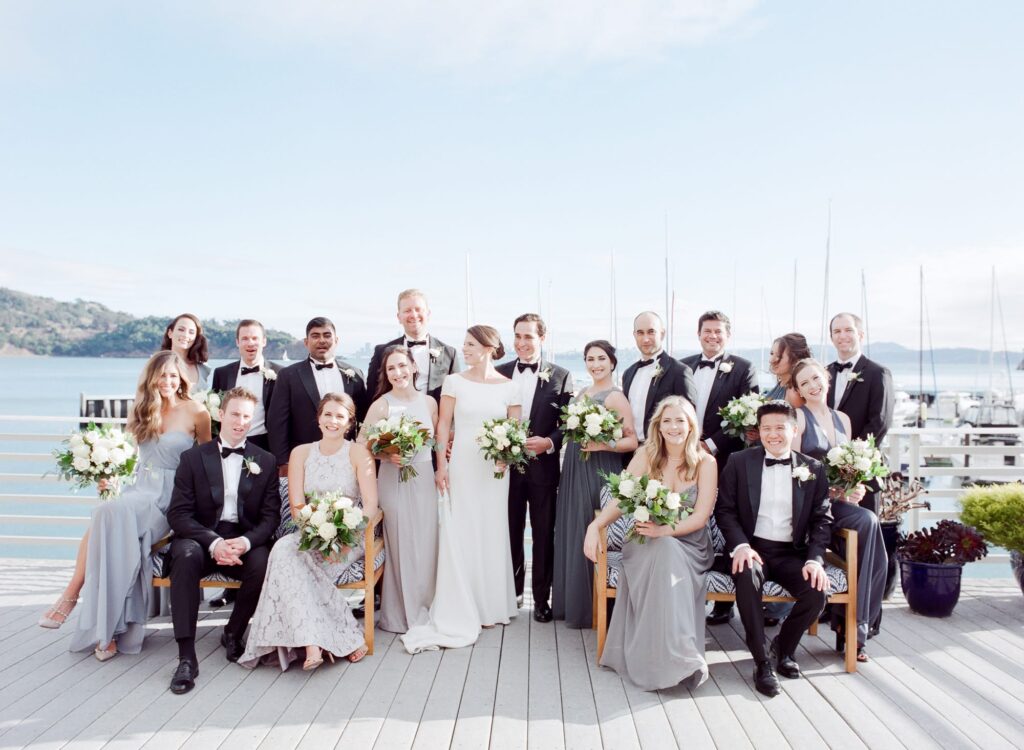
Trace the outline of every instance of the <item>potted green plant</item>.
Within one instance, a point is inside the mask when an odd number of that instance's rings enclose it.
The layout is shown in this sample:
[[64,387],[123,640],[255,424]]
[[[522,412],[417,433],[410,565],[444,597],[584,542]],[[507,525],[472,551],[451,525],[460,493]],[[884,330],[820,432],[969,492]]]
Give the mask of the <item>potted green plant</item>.
[[1024,592],[1024,485],[1015,483],[1002,485],[978,486],[965,492],[961,500],[962,511],[961,516],[964,522],[976,527],[988,542],[1006,549],[1011,554],[1011,566],[1020,587]]
[[916,509],[931,509],[931,504],[926,501],[918,501],[918,497],[927,492],[918,480],[911,481],[899,472],[894,472],[879,481],[881,485],[879,511],[878,515],[884,544],[888,559],[887,577],[884,592],[884,599],[889,598],[895,585],[897,567],[896,550],[899,537],[899,528],[905,514]]
[[925,616],[944,617],[952,613],[959,598],[963,565],[983,558],[989,551],[981,534],[974,528],[953,520],[942,520],[933,527],[912,533],[899,542],[897,552],[900,563],[902,588],[910,609]]

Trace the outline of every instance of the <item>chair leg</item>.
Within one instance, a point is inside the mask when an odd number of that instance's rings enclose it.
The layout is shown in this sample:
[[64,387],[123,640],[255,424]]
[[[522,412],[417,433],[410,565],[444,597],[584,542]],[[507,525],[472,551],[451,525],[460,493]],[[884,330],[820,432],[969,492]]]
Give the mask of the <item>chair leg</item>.
[[365,588],[364,617],[364,631],[365,639],[369,655],[373,655],[374,651],[374,634],[375,626],[374,622],[375,606],[375,585],[376,576],[372,575],[367,578],[367,584]]
[[817,618],[815,618],[810,625],[807,633],[811,636],[817,636],[818,624],[819,624]]
[[852,600],[846,607],[845,626],[845,664],[846,672],[854,674],[857,670],[857,625],[856,602]]
[[[592,629],[597,630],[598,628],[598,604],[599,596],[603,595],[603,592],[599,591],[599,587],[596,580],[595,580],[592,593]],[[595,565],[595,570],[598,568]]]
[[602,655],[607,633],[607,597],[602,594],[598,599],[596,611],[597,620],[596,624],[597,636],[597,650],[596,654],[598,666]]

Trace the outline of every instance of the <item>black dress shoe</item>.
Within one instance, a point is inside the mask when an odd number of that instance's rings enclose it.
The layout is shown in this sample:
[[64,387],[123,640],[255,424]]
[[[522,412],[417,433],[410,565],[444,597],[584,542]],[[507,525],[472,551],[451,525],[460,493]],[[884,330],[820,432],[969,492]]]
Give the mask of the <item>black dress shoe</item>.
[[779,618],[773,616],[765,615],[763,619],[765,627],[776,627],[779,623]]
[[548,604],[542,602],[534,604],[534,610],[533,617],[536,622],[545,623],[552,621],[552,610]]
[[195,686],[195,679],[198,675],[198,665],[187,659],[181,659],[172,677],[170,684],[170,689],[173,694],[184,694],[190,691]]
[[781,692],[781,685],[777,677],[770,661],[764,661],[755,665],[754,676],[755,689],[759,692],[769,697],[773,697],[777,695]]
[[790,679],[800,678],[802,675],[799,665],[791,656],[780,653],[777,639],[773,639],[771,643],[771,658],[775,663],[777,672],[783,676]]
[[220,608],[232,603],[236,600],[237,594],[237,589],[224,589],[219,597],[217,597],[209,601],[209,606],[212,608]]
[[242,639],[231,634],[225,630],[222,634],[221,639],[221,645],[225,648],[227,661],[236,662],[243,654],[245,649],[245,645]]
[[733,610],[733,606],[731,602],[716,602],[713,607],[711,614],[707,615],[706,619],[706,623],[712,625],[716,625],[728,623],[732,616]]

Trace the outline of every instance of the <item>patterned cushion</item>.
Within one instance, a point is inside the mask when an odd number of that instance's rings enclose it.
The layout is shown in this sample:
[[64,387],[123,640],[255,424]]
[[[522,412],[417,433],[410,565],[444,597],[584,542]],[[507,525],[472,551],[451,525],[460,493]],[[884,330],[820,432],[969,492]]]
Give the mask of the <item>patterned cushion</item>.
[[[364,581],[365,569],[365,557],[358,560],[344,570],[337,580],[335,585],[341,585],[360,582]],[[385,551],[383,546],[380,551],[376,556],[374,560],[374,571],[376,572],[383,564],[385,560]]]
[[[707,590],[712,593],[735,594],[735,587],[731,576],[711,570],[706,576],[707,584]],[[842,569],[826,564],[825,568],[827,577],[829,581],[829,594],[845,593],[848,589],[846,574]],[[617,588],[617,583],[621,573],[622,557],[622,552],[608,552],[608,563],[607,584],[609,588]],[[775,582],[766,581],[762,593],[767,596],[789,596],[788,592]]]
[[[170,568],[170,557],[169,546],[163,551],[152,554],[151,558],[153,578],[166,578]],[[201,581],[222,583],[231,582],[238,583],[237,579],[232,578],[217,572],[203,578]]]
[[[617,520],[608,526],[606,530],[606,541],[609,552],[622,550],[626,536],[633,526],[633,517],[620,516]],[[601,508],[603,509],[611,499],[610,493],[606,485],[601,489]]]
[[609,588],[616,588],[621,571],[622,561],[622,553],[619,551],[609,551],[607,555],[608,564],[607,579],[607,584]]
[[714,553],[719,555],[724,553],[726,544],[725,538],[717,524],[714,515],[711,515],[709,519],[708,528],[711,535]]

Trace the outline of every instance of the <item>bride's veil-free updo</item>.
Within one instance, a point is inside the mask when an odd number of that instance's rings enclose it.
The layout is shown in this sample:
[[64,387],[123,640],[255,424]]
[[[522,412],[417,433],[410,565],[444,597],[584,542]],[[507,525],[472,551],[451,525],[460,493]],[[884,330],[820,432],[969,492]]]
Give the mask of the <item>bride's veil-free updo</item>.
[[490,347],[494,349],[493,359],[496,361],[502,359],[505,355],[505,350],[498,332],[494,327],[486,325],[474,325],[467,329],[467,333],[474,339],[483,346]]

